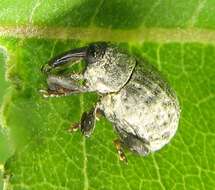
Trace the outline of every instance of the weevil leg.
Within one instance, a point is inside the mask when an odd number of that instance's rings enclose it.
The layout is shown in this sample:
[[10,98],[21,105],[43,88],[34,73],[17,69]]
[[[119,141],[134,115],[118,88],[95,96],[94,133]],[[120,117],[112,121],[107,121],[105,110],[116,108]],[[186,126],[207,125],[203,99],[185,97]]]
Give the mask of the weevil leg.
[[80,125],[80,129],[83,135],[87,137],[91,137],[90,136],[92,133],[95,127],[96,119],[95,114],[96,116],[95,110],[96,112],[95,108],[93,108],[88,112],[84,112],[82,115]]
[[80,129],[83,135],[87,137],[89,137],[92,133],[95,127],[96,120],[95,117],[95,108],[93,108],[88,112],[84,112],[82,115],[80,123],[76,123],[71,126],[68,130],[70,132],[74,132],[78,130],[79,129]]
[[84,80],[83,74],[79,73],[80,74],[74,73],[70,75],[70,78],[73,80]]
[[78,123],[73,124],[69,129],[68,127],[67,131],[71,133],[76,132],[79,128],[80,130],[80,124]]
[[87,52],[87,48],[85,47],[81,48],[79,48],[71,50],[56,57],[50,60],[48,64],[47,64],[42,67],[42,71],[45,73],[49,73],[52,70],[58,67],[60,67],[70,62],[70,64],[74,64],[78,61],[86,58]]
[[146,156],[148,155],[150,151],[149,146],[150,146],[149,142],[145,139],[140,139],[136,136],[132,134],[126,134],[128,135],[124,138],[123,139],[123,144],[132,151],[135,152],[140,155]]
[[72,125],[68,130],[69,132],[73,132],[78,130],[79,129],[80,129],[83,135],[87,137],[90,137],[95,127],[96,121],[97,119],[98,121],[98,117],[102,117],[100,116],[104,114],[102,112],[99,108],[99,103],[96,103],[98,104],[94,107],[88,112],[84,112],[82,115],[80,123],[78,125],[77,123]]
[[119,157],[119,159],[127,164],[127,162],[128,164],[127,159],[124,153],[123,148],[123,142],[119,139],[115,140],[113,142],[117,150]]
[[87,87],[83,85],[78,84],[77,81],[74,80],[70,77],[65,77],[50,75],[47,79],[48,89],[46,90],[40,90],[44,97],[54,97],[63,96],[67,96],[71,94],[87,92],[88,92],[92,91]]

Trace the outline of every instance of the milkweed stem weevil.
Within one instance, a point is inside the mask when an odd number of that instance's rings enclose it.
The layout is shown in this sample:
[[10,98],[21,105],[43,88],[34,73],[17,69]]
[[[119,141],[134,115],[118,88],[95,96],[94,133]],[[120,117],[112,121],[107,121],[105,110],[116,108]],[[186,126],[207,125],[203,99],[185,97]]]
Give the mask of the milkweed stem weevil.
[[[87,113],[82,114],[81,123],[74,126],[69,131],[76,131],[79,127],[81,131],[87,138],[91,135],[95,127],[96,117],[97,111],[102,112],[107,119],[112,122],[115,129],[119,136],[119,139],[114,141],[121,160],[127,161],[122,148],[126,147],[132,151],[144,156],[160,149],[169,142],[176,132],[179,122],[180,110],[178,100],[175,94],[156,69],[149,64],[138,57],[130,54],[117,46],[110,43],[102,42],[92,43],[85,47],[71,50],[53,59],[41,69],[47,74],[47,79],[48,89],[42,91],[44,97],[62,96],[69,95],[76,93],[92,92],[96,92],[101,95],[101,99],[97,102],[96,106]],[[83,73],[66,75],[54,75],[50,72],[68,64],[72,64],[79,63],[80,59],[86,61],[86,68]],[[85,84],[80,84],[80,80],[84,80]]]

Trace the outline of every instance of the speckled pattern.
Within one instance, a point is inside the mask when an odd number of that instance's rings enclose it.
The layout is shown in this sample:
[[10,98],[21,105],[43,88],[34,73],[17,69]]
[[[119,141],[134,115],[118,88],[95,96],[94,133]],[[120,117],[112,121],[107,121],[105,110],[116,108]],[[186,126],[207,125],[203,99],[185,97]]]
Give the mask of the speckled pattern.
[[84,74],[84,77],[87,82],[87,84],[88,88],[92,91],[96,91],[102,93],[118,92],[125,84],[129,79],[135,67],[136,63],[136,62],[135,58],[123,52],[119,52],[119,49],[115,46],[111,45],[105,48],[105,52],[101,55],[101,53],[100,52],[96,54],[96,58],[91,58],[89,54],[88,57],[88,63],[89,63]]
[[[178,100],[175,95],[166,82],[162,79],[157,71],[153,67],[146,63],[139,61],[130,80],[118,93],[107,95],[102,99],[101,104],[107,118],[112,121],[121,138],[125,140],[126,145],[132,150],[140,154],[146,155],[150,152],[156,151],[162,148],[166,144],[167,144],[174,135],[178,126],[180,112]],[[133,138],[137,138],[138,142],[138,147],[135,143],[131,143],[131,133]],[[143,148],[139,149],[141,145]]]

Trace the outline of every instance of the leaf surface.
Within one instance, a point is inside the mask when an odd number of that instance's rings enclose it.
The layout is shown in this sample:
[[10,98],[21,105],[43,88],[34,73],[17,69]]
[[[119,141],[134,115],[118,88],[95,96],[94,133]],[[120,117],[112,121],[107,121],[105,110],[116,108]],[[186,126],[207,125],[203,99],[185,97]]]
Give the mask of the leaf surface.
[[[15,154],[5,163],[5,172],[10,178],[7,182],[7,188],[18,190],[54,189],[58,190],[89,189],[113,190],[118,189],[128,190],[133,189],[213,189],[215,184],[215,166],[214,162],[215,154],[213,150],[215,146],[215,130],[213,126],[215,122],[214,110],[215,106],[215,66],[214,32],[215,24],[215,2],[208,0],[199,1],[195,0],[186,1],[182,0],[169,1],[147,0],[107,1],[93,0],[89,1],[53,0],[46,1],[38,0],[31,1],[27,0],[14,1],[10,0],[3,0],[0,5],[0,44],[9,50],[9,58],[7,72],[11,87],[4,99],[2,118],[2,123],[10,129],[11,136],[17,148]],[[95,104],[96,98],[94,94],[75,95],[61,98],[43,99],[38,90],[45,87],[45,76],[40,72],[41,67],[52,57],[70,49],[82,46],[89,42],[98,40],[120,42],[126,48],[141,56],[160,70],[175,90],[179,98],[182,112],[179,129],[170,144],[161,150],[146,157],[142,157],[126,152],[129,162],[128,166],[120,163],[111,140],[118,138],[113,130],[111,124],[104,118],[99,121],[91,138],[85,139],[80,133],[70,134],[66,130],[71,124],[79,121],[82,113]]]

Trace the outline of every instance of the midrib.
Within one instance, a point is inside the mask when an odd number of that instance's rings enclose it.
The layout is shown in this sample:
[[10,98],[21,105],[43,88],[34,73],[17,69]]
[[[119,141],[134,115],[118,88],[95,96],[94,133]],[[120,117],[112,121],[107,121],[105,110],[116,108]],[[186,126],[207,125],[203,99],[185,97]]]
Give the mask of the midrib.
[[74,39],[88,41],[102,41],[125,42],[131,42],[138,43],[145,42],[168,43],[176,42],[183,43],[192,43],[194,42],[206,44],[215,44],[215,30],[195,28],[191,28],[183,29],[177,28],[173,29],[167,28],[143,28],[126,30],[114,29],[108,29],[96,27],[83,28],[73,27],[53,27],[49,26],[45,27],[33,26],[20,26],[16,27],[10,26],[0,26],[0,37],[32,38],[57,39],[61,40]]

